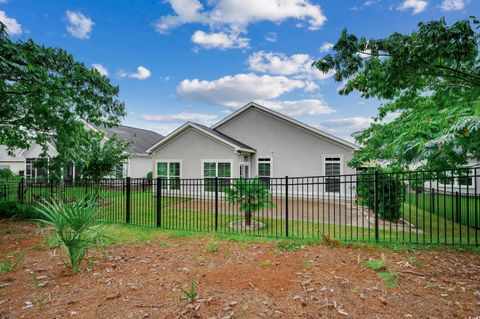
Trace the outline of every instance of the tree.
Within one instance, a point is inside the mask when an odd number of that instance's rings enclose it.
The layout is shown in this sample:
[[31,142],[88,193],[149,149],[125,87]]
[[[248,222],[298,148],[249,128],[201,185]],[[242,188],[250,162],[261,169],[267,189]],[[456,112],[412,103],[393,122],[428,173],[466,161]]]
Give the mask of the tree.
[[225,190],[229,200],[233,202],[239,203],[241,211],[243,211],[245,215],[245,226],[250,227],[252,223],[253,213],[265,208],[271,207],[273,205],[270,192],[264,182],[257,178],[258,179],[240,179],[236,181],[232,188],[229,188]]
[[110,175],[114,175],[118,169],[129,157],[128,153],[124,152],[129,144],[120,140],[114,135],[108,139],[106,139],[104,133],[92,131],[87,145],[76,155],[77,159],[77,165],[80,167],[83,177],[91,180],[96,186],[100,183],[102,179]]
[[472,16],[471,19],[459,21],[448,26],[444,19],[418,24],[418,29],[410,34],[395,33],[383,39],[372,39],[360,38],[344,30],[334,47],[334,54],[328,55],[313,63],[317,68],[324,72],[335,70],[334,80],[346,83],[338,93],[345,95],[358,91],[363,98],[378,98],[381,102],[378,116],[370,127],[353,135],[356,141],[362,146],[349,164],[357,167],[368,161],[381,159],[386,160],[393,166],[403,167],[414,164],[432,167],[459,166],[466,164],[471,157],[480,160],[480,94],[479,21]]
[[16,148],[26,149],[33,143],[38,143],[46,151],[48,143],[55,144],[60,159],[65,161],[67,157],[74,153],[79,141],[84,139],[87,134],[85,124],[86,122],[109,127],[119,124],[121,119],[125,116],[124,103],[117,99],[119,88],[112,85],[108,79],[100,74],[97,70],[86,67],[83,63],[75,61],[72,55],[61,49],[42,46],[31,40],[14,42],[7,36],[5,24],[0,23],[0,144],[6,145],[10,151]]

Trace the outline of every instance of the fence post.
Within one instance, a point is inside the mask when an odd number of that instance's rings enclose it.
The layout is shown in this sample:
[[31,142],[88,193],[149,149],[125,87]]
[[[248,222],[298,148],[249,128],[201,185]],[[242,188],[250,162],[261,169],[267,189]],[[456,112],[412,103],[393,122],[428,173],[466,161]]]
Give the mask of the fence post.
[[461,205],[459,195],[459,191],[455,192],[455,206],[456,210],[455,215],[455,222],[460,223],[460,215]]
[[157,177],[156,180],[156,191],[157,203],[156,207],[157,221],[157,227],[161,227],[161,211],[162,191],[162,179],[159,177]]
[[378,183],[379,175],[378,170],[375,170],[374,175],[374,205],[375,225],[375,241],[378,241],[379,239],[379,228],[378,200]]
[[126,218],[126,223],[129,224],[131,220],[131,200],[130,196],[131,186],[131,182],[130,177],[126,177]]
[[24,178],[22,177],[19,184],[19,191],[18,198],[21,203],[25,202],[24,201]]
[[286,208],[285,212],[286,212],[285,218],[286,232],[286,237],[290,236],[289,235],[289,198],[288,193],[289,189],[288,176],[285,176],[285,202]]
[[50,198],[52,201],[53,197],[53,187],[54,189],[53,185],[54,181],[53,183],[53,178],[50,177],[50,182],[49,180],[50,184]]
[[218,229],[218,191],[219,193],[218,184],[218,177],[215,177],[215,231],[219,230]]

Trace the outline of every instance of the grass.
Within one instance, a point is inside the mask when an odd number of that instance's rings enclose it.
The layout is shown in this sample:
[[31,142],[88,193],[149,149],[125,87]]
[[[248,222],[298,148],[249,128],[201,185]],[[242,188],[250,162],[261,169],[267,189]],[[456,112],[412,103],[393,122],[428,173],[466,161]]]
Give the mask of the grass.
[[[469,197],[465,196],[461,196],[437,194],[418,193],[420,194],[407,194],[406,199],[406,203],[414,206],[418,206],[419,208],[432,213],[445,219],[451,221],[456,221],[466,225],[480,225],[480,197],[475,199],[471,193]],[[469,190],[473,193],[474,189]]]
[[8,273],[13,271],[23,260],[26,254],[26,252],[21,251],[23,252],[16,253],[7,257],[13,258],[9,261],[4,260],[0,265],[0,272],[4,273]]

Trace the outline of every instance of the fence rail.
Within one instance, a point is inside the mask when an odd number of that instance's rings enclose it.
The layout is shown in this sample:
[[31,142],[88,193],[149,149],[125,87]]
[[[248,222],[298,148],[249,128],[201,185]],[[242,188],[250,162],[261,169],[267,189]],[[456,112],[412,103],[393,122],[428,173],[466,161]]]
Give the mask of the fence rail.
[[[261,180],[216,178],[194,179],[133,179],[105,179],[96,184],[86,180],[64,180],[60,182],[18,179],[0,180],[0,200],[17,200],[26,204],[34,205],[41,201],[56,198],[66,202],[75,201],[82,197],[95,195],[101,207],[99,218],[105,221],[180,230],[216,232],[285,238],[320,238],[324,236],[347,241],[465,245],[479,245],[480,218],[479,177],[480,168],[402,172],[391,173],[363,172],[348,175],[270,178]],[[244,191],[243,198],[232,199],[232,191],[239,187],[239,181],[251,188],[256,186],[255,196],[249,198]],[[252,212],[252,222],[248,224],[245,206],[246,202],[258,208]],[[269,203],[262,206],[258,203]]]

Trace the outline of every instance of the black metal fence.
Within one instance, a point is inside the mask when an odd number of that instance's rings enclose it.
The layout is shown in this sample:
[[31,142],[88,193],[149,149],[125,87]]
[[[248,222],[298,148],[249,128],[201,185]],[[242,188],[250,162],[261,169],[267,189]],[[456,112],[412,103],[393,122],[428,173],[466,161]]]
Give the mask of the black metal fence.
[[[181,230],[215,232],[284,238],[304,238],[319,239],[323,237],[347,241],[466,245],[479,245],[480,218],[479,177],[480,168],[384,173],[366,171],[348,175],[270,178],[266,180],[213,178],[199,179],[133,179],[105,179],[98,184],[83,180],[65,180],[60,182],[18,179],[0,181],[0,200],[15,200],[34,205],[40,201],[56,198],[69,203],[87,195],[96,195],[101,208],[99,217],[104,221]],[[248,211],[252,212],[252,221],[248,223]],[[232,194],[232,190],[237,190],[236,197]]]

